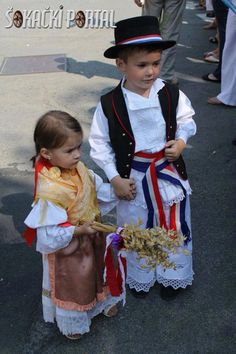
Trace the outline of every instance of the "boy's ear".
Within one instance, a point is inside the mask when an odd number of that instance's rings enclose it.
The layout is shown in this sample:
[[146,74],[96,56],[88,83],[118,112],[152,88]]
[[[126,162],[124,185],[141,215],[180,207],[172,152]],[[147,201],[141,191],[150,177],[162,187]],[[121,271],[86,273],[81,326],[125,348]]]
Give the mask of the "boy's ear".
[[49,150],[45,148],[41,148],[40,153],[40,154],[43,158],[47,160],[51,160],[51,154]]
[[116,61],[116,65],[119,70],[124,73],[126,68],[126,64],[123,59],[119,58],[117,58]]

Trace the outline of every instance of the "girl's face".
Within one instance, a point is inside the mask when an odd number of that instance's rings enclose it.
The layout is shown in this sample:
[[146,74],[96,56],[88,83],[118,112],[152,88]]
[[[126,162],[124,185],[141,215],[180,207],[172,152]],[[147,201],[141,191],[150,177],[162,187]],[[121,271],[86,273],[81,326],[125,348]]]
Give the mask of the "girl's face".
[[144,97],[148,97],[151,87],[153,83],[159,76],[160,71],[160,67],[161,51],[148,52],[144,50],[133,54],[129,56],[126,63],[123,59],[117,58],[116,62],[118,69],[124,74],[126,78],[125,87],[130,90]]
[[80,150],[82,143],[82,133],[78,133],[71,131],[68,136],[67,140],[65,142],[61,147],[52,149],[41,149],[41,154],[44,158],[48,159],[53,166],[57,166],[58,167],[67,169],[71,169],[75,168],[80,159],[81,154]]

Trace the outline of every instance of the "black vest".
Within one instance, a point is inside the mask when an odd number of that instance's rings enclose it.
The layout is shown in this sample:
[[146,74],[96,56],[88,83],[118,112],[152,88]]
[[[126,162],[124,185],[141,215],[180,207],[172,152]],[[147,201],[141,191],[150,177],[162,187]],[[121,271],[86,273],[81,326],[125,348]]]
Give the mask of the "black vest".
[[[116,88],[101,97],[101,102],[103,111],[108,121],[110,141],[115,154],[116,162],[116,167],[121,177],[125,178],[129,178],[133,156],[135,149],[135,142],[125,102],[121,88],[121,82]],[[176,86],[165,83],[165,85],[158,93],[159,98],[162,111],[166,124],[166,139],[167,141],[175,139],[176,125],[176,110],[178,103],[179,95],[179,91]],[[178,160],[174,161],[175,167],[181,177],[186,180],[187,176],[185,164],[181,155]]]

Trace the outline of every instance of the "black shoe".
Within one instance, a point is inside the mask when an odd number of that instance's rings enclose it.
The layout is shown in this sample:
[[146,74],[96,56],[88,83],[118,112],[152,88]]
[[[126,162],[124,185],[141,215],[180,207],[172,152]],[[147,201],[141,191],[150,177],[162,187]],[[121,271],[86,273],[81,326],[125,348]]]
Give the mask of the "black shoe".
[[217,40],[216,36],[212,37],[213,36],[209,37],[209,42],[214,44],[218,44],[218,38]]
[[207,11],[206,13],[206,17],[211,18],[215,17],[215,12],[213,11]]
[[176,289],[175,289],[170,286],[164,287],[166,286],[161,285],[160,294],[160,295],[162,299],[167,301],[172,300],[179,294],[180,290],[180,288]]
[[137,291],[133,288],[131,289],[129,289],[132,295],[136,298],[145,298],[148,294],[147,292],[143,291]]

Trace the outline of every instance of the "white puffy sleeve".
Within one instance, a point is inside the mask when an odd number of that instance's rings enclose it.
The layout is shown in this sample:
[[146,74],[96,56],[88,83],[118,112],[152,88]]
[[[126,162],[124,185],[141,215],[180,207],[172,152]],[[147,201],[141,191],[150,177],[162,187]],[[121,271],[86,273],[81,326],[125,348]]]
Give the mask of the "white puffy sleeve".
[[67,221],[67,215],[66,211],[62,208],[49,201],[39,199],[33,206],[32,210],[24,221],[27,226],[31,228],[36,229],[37,237],[36,250],[42,253],[47,254],[52,253],[69,245],[72,239],[75,227],[76,226],[69,226],[63,227],[58,225]]
[[186,95],[180,90],[179,100],[177,109],[177,113],[176,118],[177,122],[176,139],[181,139],[185,141],[186,144],[188,140],[191,136],[192,136],[196,134],[196,125],[192,117],[195,113],[190,101]]
[[110,180],[119,174],[116,168],[115,154],[114,153],[110,143],[108,124],[107,118],[105,116],[102,109],[101,102],[98,105],[94,114],[90,132],[89,141],[91,149],[90,150],[90,156],[96,163],[105,173],[109,180]]

